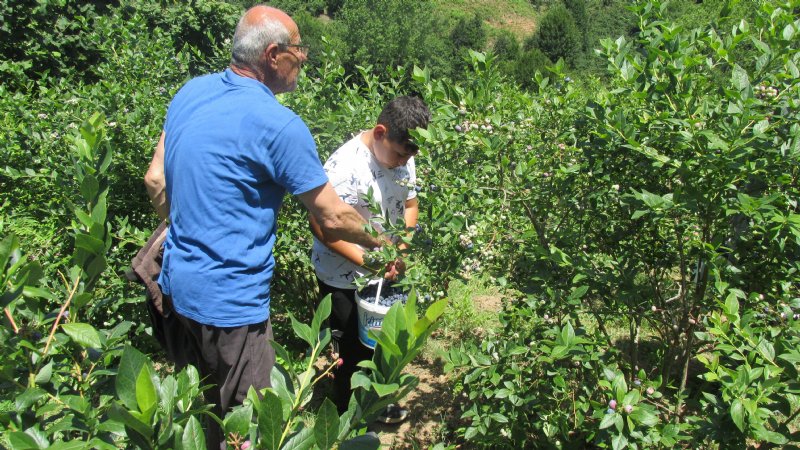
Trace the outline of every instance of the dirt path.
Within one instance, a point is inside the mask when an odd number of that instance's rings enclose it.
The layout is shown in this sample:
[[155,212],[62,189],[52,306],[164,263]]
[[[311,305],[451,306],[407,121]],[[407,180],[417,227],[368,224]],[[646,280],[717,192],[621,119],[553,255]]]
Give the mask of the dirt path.
[[[417,388],[401,401],[401,405],[409,410],[409,419],[403,423],[395,425],[385,425],[375,424],[370,427],[379,434],[383,448],[392,449],[412,449],[427,448],[437,443],[449,441],[447,432],[457,426],[462,412],[457,401],[453,396],[452,381],[444,371],[444,361],[434,355],[424,352],[405,368],[404,372],[415,376],[420,380]],[[496,313],[502,306],[501,297],[497,295],[478,295],[471,298],[474,308],[478,311]],[[439,340],[441,345],[428,346],[439,348],[446,347],[444,340],[458,340],[453,336],[444,336],[437,331],[430,339],[434,341]],[[315,393],[314,403],[325,396],[331,385],[324,381]],[[317,364],[318,369],[324,367],[328,357],[323,357]],[[480,333],[480,329],[473,332]]]
[[418,387],[400,403],[409,410],[409,419],[402,424],[394,425],[377,425],[373,427],[379,434],[381,441],[385,448],[397,449],[416,448],[426,448],[430,445],[443,441],[444,426],[461,415],[455,405],[450,384],[443,370],[443,362],[420,357],[407,367],[405,372],[415,375],[420,381]]

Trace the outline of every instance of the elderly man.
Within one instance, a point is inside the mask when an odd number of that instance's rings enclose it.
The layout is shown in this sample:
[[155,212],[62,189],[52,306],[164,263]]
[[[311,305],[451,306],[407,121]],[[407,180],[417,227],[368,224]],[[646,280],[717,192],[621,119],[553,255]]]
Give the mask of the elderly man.
[[[148,194],[159,215],[170,222],[159,285],[190,337],[189,362],[196,364],[207,382],[215,385],[208,393],[220,416],[244,399],[250,386],[260,389],[268,386],[275,355],[268,341],[273,337],[270,322],[270,283],[275,265],[272,251],[276,236],[277,215],[286,191],[297,196],[327,235],[371,248],[381,244],[364,231],[362,216],[339,199],[320,163],[313,138],[303,120],[276,100],[275,95],[296,89],[298,74],[308,55],[296,24],[285,12],[260,4],[244,12],[234,34],[231,66],[223,72],[195,78],[182,87],[169,106],[164,129],[145,178]],[[215,439],[224,447],[224,437],[210,433],[209,446],[216,446]]]

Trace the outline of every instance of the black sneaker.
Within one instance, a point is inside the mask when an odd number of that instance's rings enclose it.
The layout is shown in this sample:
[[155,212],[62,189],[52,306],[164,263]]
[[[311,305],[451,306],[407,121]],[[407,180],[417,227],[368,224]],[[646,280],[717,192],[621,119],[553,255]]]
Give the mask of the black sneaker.
[[403,422],[407,418],[409,413],[407,409],[393,404],[391,404],[378,416],[377,421],[386,424],[395,424]]

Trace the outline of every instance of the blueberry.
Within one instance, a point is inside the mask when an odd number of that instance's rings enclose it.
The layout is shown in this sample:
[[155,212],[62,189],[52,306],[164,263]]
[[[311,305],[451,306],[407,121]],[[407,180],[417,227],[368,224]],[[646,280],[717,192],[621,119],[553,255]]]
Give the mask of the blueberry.
[[98,351],[98,350],[93,348],[89,348],[87,351],[88,358],[92,361],[98,361],[102,356],[102,352]]
[[462,132],[462,127],[459,125],[455,125],[454,129],[458,132]]

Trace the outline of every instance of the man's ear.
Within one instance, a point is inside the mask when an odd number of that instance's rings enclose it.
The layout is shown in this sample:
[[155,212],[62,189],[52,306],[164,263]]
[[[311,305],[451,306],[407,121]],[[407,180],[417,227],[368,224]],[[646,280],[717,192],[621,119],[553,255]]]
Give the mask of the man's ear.
[[279,52],[279,48],[278,44],[272,43],[267,46],[264,50],[264,56],[268,64],[272,65],[277,63],[277,59]]

